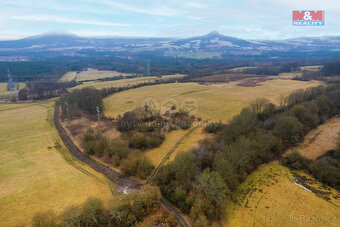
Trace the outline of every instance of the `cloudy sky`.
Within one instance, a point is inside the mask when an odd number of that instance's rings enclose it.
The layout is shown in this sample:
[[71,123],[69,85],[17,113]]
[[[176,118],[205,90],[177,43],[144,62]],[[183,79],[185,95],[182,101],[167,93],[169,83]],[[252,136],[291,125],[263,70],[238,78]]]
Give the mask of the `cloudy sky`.
[[[136,36],[169,37],[188,37],[201,35],[216,30],[225,35],[248,39],[282,39],[295,37],[308,36],[340,35],[340,0],[232,0],[108,0],[0,0],[0,39],[15,39],[48,32],[70,32],[82,36]],[[325,10],[325,27],[292,27],[292,10]]]

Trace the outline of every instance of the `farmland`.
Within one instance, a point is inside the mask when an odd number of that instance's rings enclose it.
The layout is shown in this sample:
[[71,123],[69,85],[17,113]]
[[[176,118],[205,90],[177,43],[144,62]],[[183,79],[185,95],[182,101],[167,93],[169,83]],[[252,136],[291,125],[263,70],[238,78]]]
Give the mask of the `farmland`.
[[180,74],[176,74],[174,75],[165,75],[160,78],[158,77],[153,76],[147,77],[140,77],[134,78],[124,79],[109,81],[94,81],[84,82],[81,84],[77,86],[70,89],[70,91],[74,90],[75,89],[80,89],[84,87],[93,87],[97,89],[107,88],[112,87],[121,87],[130,86],[141,83],[148,82],[152,82],[156,80],[157,79],[164,79],[177,78],[181,78],[185,76],[185,75]]
[[62,82],[74,80],[78,81],[93,80],[119,76],[119,75],[126,76],[132,75],[133,74],[122,73],[115,71],[100,71],[95,69],[89,68],[85,71],[81,71],[78,73],[75,71],[68,72],[64,75],[58,80]]
[[121,92],[110,96],[104,99],[105,115],[112,117],[116,117],[120,114],[121,115],[128,111],[140,106],[145,98],[153,97],[159,102],[168,98],[174,98],[181,102],[186,98],[192,98],[197,100],[199,104],[199,110],[196,116],[204,118],[207,118],[219,121],[227,122],[245,106],[257,98],[266,97],[271,101],[277,104],[281,96],[287,95],[292,91],[298,89],[302,89],[320,84],[319,82],[313,81],[307,82],[288,80],[276,79],[278,80],[271,80],[260,83],[260,86],[250,87],[228,86],[227,90],[225,86],[203,85],[195,83],[181,83],[163,84],[152,86],[148,86]]
[[39,102],[41,103],[4,104],[0,104],[0,203],[0,218],[2,226],[11,226],[23,224],[30,225],[33,216],[38,212],[50,210],[59,213],[64,210],[67,206],[80,204],[90,197],[98,197],[104,199],[110,199],[115,186],[110,184],[110,188],[107,179],[87,166],[76,161],[65,149],[53,125],[53,101]]

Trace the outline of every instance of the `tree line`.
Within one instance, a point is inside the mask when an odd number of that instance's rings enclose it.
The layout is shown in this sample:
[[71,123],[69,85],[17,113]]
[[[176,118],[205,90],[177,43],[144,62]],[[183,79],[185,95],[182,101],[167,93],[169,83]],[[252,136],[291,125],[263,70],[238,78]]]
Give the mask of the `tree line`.
[[18,99],[24,101],[30,99],[46,99],[54,97],[56,97],[67,91],[67,88],[73,87],[77,85],[78,84],[74,81],[68,82],[51,82],[45,81],[47,82],[30,82],[26,83],[26,87],[19,90],[18,95]]
[[308,131],[314,128],[339,112],[340,108],[340,83],[328,87],[320,86],[296,91],[287,97],[282,99],[278,107],[265,99],[258,99],[245,108],[226,125],[215,127],[210,126],[207,130],[216,132],[212,139],[207,139],[203,141],[198,149],[177,155],[175,160],[162,168],[155,179],[155,183],[160,187],[162,195],[174,204],[183,212],[189,214],[195,226],[209,226],[214,222],[220,220],[224,212],[226,200],[237,187],[246,177],[260,165],[280,157],[284,150],[299,143]]

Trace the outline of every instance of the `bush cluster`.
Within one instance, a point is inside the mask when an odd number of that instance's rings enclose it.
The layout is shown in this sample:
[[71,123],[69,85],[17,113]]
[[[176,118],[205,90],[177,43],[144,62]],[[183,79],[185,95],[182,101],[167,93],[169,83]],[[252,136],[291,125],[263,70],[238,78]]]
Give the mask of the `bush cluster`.
[[90,198],[81,206],[72,206],[68,208],[59,216],[50,211],[43,213],[39,213],[35,215],[32,221],[34,227],[70,227],[89,226],[94,227],[111,226],[124,227],[131,226],[139,222],[142,222],[145,217],[155,212],[159,206],[159,192],[152,188],[148,188],[141,193],[133,192],[135,193],[130,194],[122,199],[114,202],[110,202],[109,209],[106,208],[101,200],[96,198]]

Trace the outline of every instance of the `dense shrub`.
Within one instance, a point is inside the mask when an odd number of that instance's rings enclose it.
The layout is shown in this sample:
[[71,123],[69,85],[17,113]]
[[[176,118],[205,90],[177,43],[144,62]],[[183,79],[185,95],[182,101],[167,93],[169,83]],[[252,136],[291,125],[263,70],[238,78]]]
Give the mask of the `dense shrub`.
[[321,182],[329,185],[336,188],[338,190],[340,190],[340,159],[330,159],[326,157],[321,159],[320,159],[311,164],[310,169],[310,170],[314,177],[320,181]]
[[281,164],[291,169],[296,170],[304,170],[308,168],[308,164],[306,159],[297,151],[293,151],[293,152],[289,154],[281,160]]
[[93,198],[89,198],[84,204],[82,208],[82,212],[80,217],[81,219],[81,225],[79,226],[89,226],[98,227],[107,225],[108,221],[108,218],[102,202],[100,199]]
[[124,163],[122,167],[123,173],[128,176],[136,176],[142,179],[146,179],[151,173],[154,168],[150,161],[145,157],[140,157],[133,160],[129,160],[125,162]]
[[129,146],[133,148],[140,149],[146,149],[148,147],[147,138],[144,134],[140,133],[135,133],[131,138],[129,141]]
[[111,225],[119,227],[124,227],[131,226],[136,223],[142,221],[144,217],[150,214],[159,207],[159,193],[154,189],[148,188],[143,194],[137,193],[133,193],[117,203],[117,202],[113,203],[110,208],[110,221]]
[[286,146],[290,146],[294,145],[301,140],[301,139],[303,135],[303,126],[296,117],[288,116],[281,116],[277,121],[274,128],[274,134],[280,138]]
[[223,125],[220,121],[219,123],[211,122],[213,123],[209,123],[204,129],[206,132],[211,133],[215,133],[223,129]]
[[116,155],[120,158],[118,159],[125,159],[127,157],[129,150],[128,144],[126,142],[118,140],[114,140],[110,142],[108,147],[107,150],[110,157],[110,158],[115,155]]
[[[39,213],[34,216],[32,222],[35,227],[55,227],[59,226],[72,227],[84,226],[93,227],[112,226],[121,227],[132,226],[138,222],[142,222],[145,217],[158,210],[159,204],[159,192],[156,188],[146,187],[142,190],[144,191],[133,192],[119,200],[115,200],[114,202],[110,202],[109,206],[109,210],[104,207],[103,203],[100,199],[92,198],[88,199],[82,206],[72,206],[68,208],[58,217],[52,212]],[[173,220],[170,221],[174,224]]]

